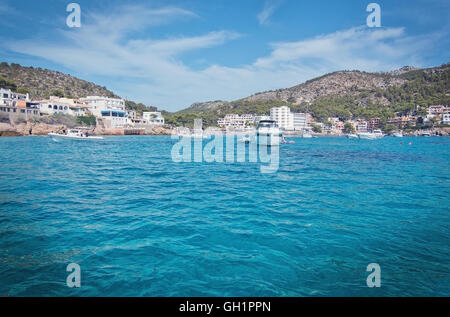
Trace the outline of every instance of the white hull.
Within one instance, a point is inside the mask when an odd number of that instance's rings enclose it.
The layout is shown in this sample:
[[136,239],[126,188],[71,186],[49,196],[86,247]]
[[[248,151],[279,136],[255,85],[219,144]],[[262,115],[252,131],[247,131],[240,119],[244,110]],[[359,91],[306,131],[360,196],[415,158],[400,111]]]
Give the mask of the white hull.
[[347,138],[352,139],[358,139],[358,135],[354,134],[349,134],[348,133]]
[[370,140],[377,139],[377,136],[372,134],[366,133],[360,133],[362,134],[358,134],[359,139],[363,139]]
[[395,133],[392,135],[393,137],[402,138],[403,136],[404,135],[400,132],[401,133]]
[[358,135],[359,139],[364,139],[371,140],[381,138],[385,137],[384,136],[384,135],[380,133],[373,133],[368,132],[364,133],[359,133]]
[[53,139],[66,139],[85,140],[102,140],[105,139],[101,136],[81,136],[67,135],[55,133],[48,133],[48,136],[52,138]]

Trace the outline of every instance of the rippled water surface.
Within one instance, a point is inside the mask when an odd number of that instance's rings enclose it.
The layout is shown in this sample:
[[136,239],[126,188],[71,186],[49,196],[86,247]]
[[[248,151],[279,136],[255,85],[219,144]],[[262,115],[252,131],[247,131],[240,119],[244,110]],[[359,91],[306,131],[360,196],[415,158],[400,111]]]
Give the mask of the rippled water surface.
[[[450,296],[450,138],[387,138],[371,141],[336,138],[296,139],[296,144],[281,145],[279,171],[272,174],[261,174],[258,163],[174,163],[170,157],[174,141],[169,137],[109,137],[103,142],[62,141],[57,143],[46,137],[0,138],[0,296],[368,296]],[[81,288],[68,288],[66,266],[73,261],[81,266]],[[381,267],[381,288],[368,288],[366,283],[368,263],[378,263]]]

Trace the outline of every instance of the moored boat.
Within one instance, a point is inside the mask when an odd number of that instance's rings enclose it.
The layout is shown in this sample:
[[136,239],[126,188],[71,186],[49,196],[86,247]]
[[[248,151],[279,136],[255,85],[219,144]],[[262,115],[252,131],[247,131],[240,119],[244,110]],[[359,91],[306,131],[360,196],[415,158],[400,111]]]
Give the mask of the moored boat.
[[280,129],[274,120],[261,120],[258,125],[256,131],[256,139],[259,145],[276,146],[280,144],[283,137]]
[[83,132],[82,129],[70,129],[65,133],[48,133],[48,136],[52,138],[53,140],[64,139],[87,140],[101,140],[105,139],[101,136],[92,136],[87,132]]
[[381,130],[377,129],[376,129],[371,132],[362,132],[357,134],[360,139],[366,139],[371,140],[384,137],[384,135]]

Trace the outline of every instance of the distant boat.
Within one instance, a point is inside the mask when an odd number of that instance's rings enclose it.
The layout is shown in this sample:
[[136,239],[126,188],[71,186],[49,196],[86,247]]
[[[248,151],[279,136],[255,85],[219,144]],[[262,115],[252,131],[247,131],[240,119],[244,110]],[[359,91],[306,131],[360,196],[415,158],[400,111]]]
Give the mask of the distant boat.
[[69,129],[66,134],[60,133],[48,133],[48,136],[55,140],[62,139],[66,139],[85,140],[101,140],[105,139],[101,136],[91,136],[86,132],[84,132],[80,129]]
[[358,135],[356,134],[347,134],[346,137],[350,139],[358,139]]
[[391,135],[394,137],[402,138],[403,136],[403,135],[402,131],[398,131],[394,133]]
[[380,131],[382,130],[377,129],[370,132],[364,132],[358,133],[358,137],[361,139],[367,139],[371,140],[379,138],[381,138],[385,135]]
[[427,131],[426,131],[422,133],[422,136],[427,137],[431,137],[431,133]]
[[302,138],[311,138],[313,137],[310,131],[311,130],[306,129],[304,131],[303,129],[302,136],[301,134]]
[[295,141],[291,140],[287,140],[283,137],[281,141],[282,144],[295,144]]

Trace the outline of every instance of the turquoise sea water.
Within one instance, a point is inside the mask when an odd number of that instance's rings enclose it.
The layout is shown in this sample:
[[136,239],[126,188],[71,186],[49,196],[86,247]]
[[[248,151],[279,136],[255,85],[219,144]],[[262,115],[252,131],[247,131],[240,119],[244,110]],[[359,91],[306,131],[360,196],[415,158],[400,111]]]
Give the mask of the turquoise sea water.
[[[45,137],[0,138],[0,296],[412,296],[450,296],[450,138],[439,137],[368,140],[352,140],[336,138],[296,139],[296,143],[280,146],[280,168],[275,174],[262,174],[258,163],[173,163],[170,152],[174,142],[170,137],[109,137],[103,142],[66,141],[57,143]],[[81,288],[68,288],[66,266],[73,261],[81,266]],[[366,284],[368,263],[378,263],[381,268],[381,288],[369,288]]]

